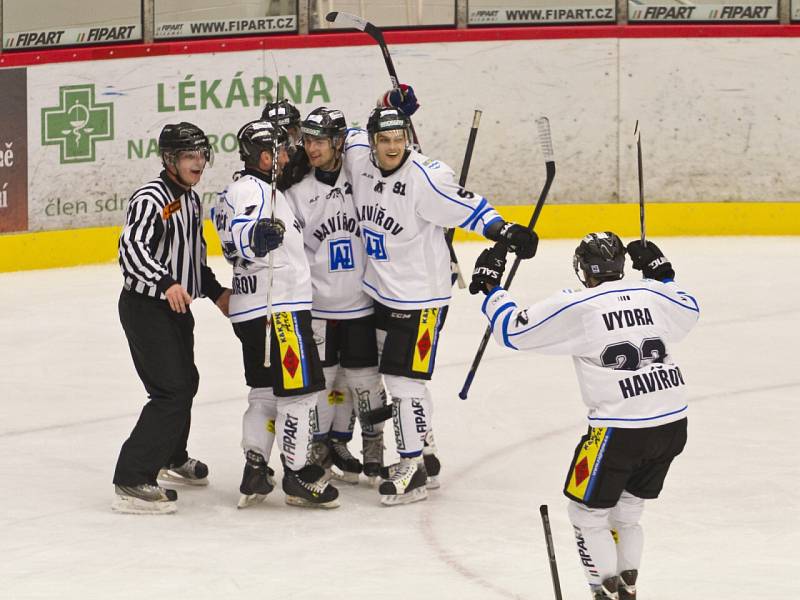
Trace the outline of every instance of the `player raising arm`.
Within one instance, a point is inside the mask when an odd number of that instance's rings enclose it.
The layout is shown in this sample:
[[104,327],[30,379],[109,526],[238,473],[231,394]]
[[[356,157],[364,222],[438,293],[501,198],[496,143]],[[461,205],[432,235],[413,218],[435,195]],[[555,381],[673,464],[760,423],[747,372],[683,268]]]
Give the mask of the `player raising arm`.
[[[570,500],[567,513],[574,527],[579,556],[595,600],[636,598],[635,588],[644,540],[639,523],[646,499],[658,498],[672,460],[683,451],[687,435],[687,394],[684,374],[672,355],[670,345],[683,339],[696,323],[700,312],[696,300],[673,281],[675,271],[654,243],[634,241],[626,247],[635,269],[643,271],[645,280],[623,282],[625,249],[620,238],[611,232],[587,234],[575,251],[573,268],[586,289],[578,291],[566,290],[524,309],[499,285],[505,264],[505,251],[496,247],[482,252],[477,261],[469,291],[487,293],[482,307],[498,343],[508,348],[572,356],[588,418],[588,430],[577,445],[563,491]],[[618,533],[618,543],[613,539],[612,529]]]
[[373,110],[368,120],[367,131],[349,136],[345,148],[345,167],[352,185],[355,205],[368,260],[363,283],[364,291],[374,299],[381,372],[394,404],[393,418],[396,444],[401,461],[389,468],[386,481],[380,485],[381,502],[388,505],[412,502],[427,497],[427,472],[421,459],[425,438],[429,433],[432,406],[426,384],[433,374],[439,334],[444,321],[451,293],[450,255],[444,237],[444,228],[457,226],[503,242],[521,257],[530,259],[535,253],[537,241],[535,234],[523,226],[505,222],[486,199],[458,186],[453,171],[443,163],[413,150],[409,119],[401,109],[380,107]]

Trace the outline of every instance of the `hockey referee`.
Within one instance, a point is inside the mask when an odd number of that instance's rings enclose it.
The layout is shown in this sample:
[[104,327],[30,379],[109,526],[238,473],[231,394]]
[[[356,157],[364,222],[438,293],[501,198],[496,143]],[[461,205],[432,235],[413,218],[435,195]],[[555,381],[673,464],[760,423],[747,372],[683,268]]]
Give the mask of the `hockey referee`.
[[165,125],[159,136],[159,151],[164,169],[158,177],[136,190],[129,201],[125,224],[119,242],[119,261],[124,278],[124,286],[119,299],[119,314],[136,370],[149,397],[132,432],[121,448],[113,480],[115,487],[114,510],[127,513],[175,513],[177,492],[158,486],[157,479],[206,486],[208,469],[204,463],[188,457],[187,448],[192,402],[198,389],[199,377],[194,361],[194,320],[189,306],[194,298],[209,296],[226,316],[230,290],[221,286],[206,263],[206,245],[203,237],[202,208],[198,194],[192,189],[200,180],[205,167],[213,163],[212,148],[204,132],[192,123]]

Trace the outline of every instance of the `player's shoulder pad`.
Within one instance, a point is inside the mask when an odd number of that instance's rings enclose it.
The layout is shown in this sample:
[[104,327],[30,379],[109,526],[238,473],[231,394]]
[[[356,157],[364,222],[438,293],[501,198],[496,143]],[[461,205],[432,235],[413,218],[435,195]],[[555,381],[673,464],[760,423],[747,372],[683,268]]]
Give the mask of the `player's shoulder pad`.
[[359,128],[348,128],[345,135],[344,152],[353,147],[368,146],[369,142],[367,131]]
[[417,152],[411,152],[410,160],[427,174],[432,179],[441,181],[445,181],[454,178],[454,171],[445,163],[439,160],[428,157]]

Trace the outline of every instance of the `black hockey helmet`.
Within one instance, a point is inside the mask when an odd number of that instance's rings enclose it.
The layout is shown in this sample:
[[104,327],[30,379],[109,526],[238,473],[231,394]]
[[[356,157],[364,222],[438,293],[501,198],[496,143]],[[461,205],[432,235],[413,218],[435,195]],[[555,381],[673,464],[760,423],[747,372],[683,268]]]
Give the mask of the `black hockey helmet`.
[[401,130],[405,132],[406,145],[405,143],[406,152],[414,148],[413,137],[410,118],[401,110],[397,108],[392,108],[376,107],[370,114],[367,124],[367,129],[372,155],[373,163],[377,165],[378,161],[376,151],[376,137],[378,133],[390,131]]
[[240,158],[247,164],[257,165],[262,151],[268,151],[275,158],[277,148],[288,145],[289,136],[285,128],[270,121],[264,120],[256,120],[247,123],[241,127],[237,135]]
[[611,231],[588,234],[584,237],[575,251],[573,259],[573,267],[580,281],[586,285],[590,277],[602,282],[619,280],[623,277],[626,251],[623,243],[619,237]]
[[370,114],[367,124],[367,130],[372,140],[378,132],[390,131],[399,129],[407,131],[407,137],[410,144],[411,138],[411,133],[410,128],[411,122],[408,116],[400,109],[391,107],[386,108],[382,107],[376,107]]
[[341,110],[332,109],[322,106],[310,112],[306,118],[301,123],[300,129],[302,134],[317,137],[338,138],[345,135],[347,128],[347,123],[344,115]]
[[294,127],[299,129],[300,125],[301,117],[299,110],[292,104],[285,99],[279,101],[267,103],[262,111],[261,120],[268,120],[285,128]]
[[208,165],[213,166],[213,151],[208,138],[198,126],[188,122],[181,122],[176,124],[168,124],[163,127],[158,140],[159,151],[164,162],[174,162],[177,152],[184,151],[203,151]]

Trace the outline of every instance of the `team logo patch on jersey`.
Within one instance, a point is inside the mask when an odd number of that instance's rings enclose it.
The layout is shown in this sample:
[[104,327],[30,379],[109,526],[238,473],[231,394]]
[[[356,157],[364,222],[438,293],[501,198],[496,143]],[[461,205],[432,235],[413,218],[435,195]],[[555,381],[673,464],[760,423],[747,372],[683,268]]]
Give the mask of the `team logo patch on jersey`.
[[182,204],[180,199],[178,199],[169,204],[164,207],[162,213],[164,221],[165,220],[169,219],[173,213],[180,212]]
[[354,258],[352,244],[350,239],[340,239],[336,240],[329,240],[329,272],[350,271],[355,270]]
[[577,500],[588,501],[590,499],[608,441],[610,440],[613,429],[607,428],[591,428],[589,434],[581,447],[570,472],[570,477],[567,483],[566,492]]
[[389,260],[388,254],[386,250],[384,235],[383,233],[379,233],[362,226],[362,231],[365,245],[366,255],[374,260],[383,261]]
[[438,334],[438,322],[439,308],[421,309],[417,338],[414,351],[412,370],[416,372],[427,373],[432,373]]
[[305,387],[308,376],[307,370],[308,366],[299,330],[299,325],[294,314],[290,312],[282,312],[273,314],[273,329],[279,345],[280,358],[284,389],[299,389]]

